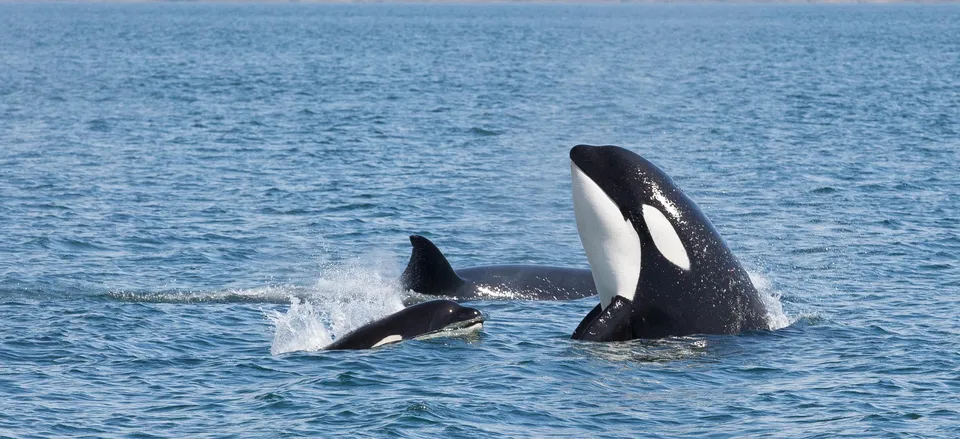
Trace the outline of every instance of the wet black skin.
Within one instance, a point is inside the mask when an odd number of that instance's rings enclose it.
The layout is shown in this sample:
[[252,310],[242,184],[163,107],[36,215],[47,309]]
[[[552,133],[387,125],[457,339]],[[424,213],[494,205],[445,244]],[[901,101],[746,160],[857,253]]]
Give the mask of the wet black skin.
[[[571,150],[570,157],[574,164],[603,190],[619,208],[624,218],[631,221],[641,241],[641,266],[637,290],[632,301],[617,295],[606,309],[601,310],[599,305],[585,317],[571,337],[575,339],[598,341],[620,341],[641,338],[656,338],[694,334],[734,334],[749,330],[769,329],[765,307],[749,276],[710,222],[695,203],[684,194],[662,170],[633,152],[616,146],[600,146],[578,145]],[[690,261],[690,270],[686,271],[670,262],[656,248],[643,218],[642,208],[644,204],[655,207],[667,216],[684,246]],[[663,198],[672,204],[678,213],[675,217],[662,205]]]
[[[454,270],[439,249],[427,238],[413,234],[410,238],[413,249],[410,260],[400,279],[401,288],[422,294],[449,297],[465,300],[482,299],[570,300],[596,295],[596,291],[591,273],[588,269],[532,265],[498,265],[471,267]],[[510,293],[506,295],[485,294],[484,289]]]
[[369,349],[389,336],[400,335],[405,340],[442,330],[452,325],[461,324],[471,324],[483,321],[482,313],[476,309],[462,306],[449,300],[434,300],[413,305],[390,315],[367,324],[340,337],[324,349],[331,350],[346,350]]

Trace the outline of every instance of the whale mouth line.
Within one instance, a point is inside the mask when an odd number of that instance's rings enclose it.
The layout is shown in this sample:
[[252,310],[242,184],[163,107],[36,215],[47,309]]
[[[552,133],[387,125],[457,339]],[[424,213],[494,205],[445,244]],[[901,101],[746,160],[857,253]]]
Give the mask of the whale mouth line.
[[479,316],[477,317],[457,322],[456,322],[446,326],[439,330],[423,334],[414,338],[421,340],[443,337],[448,337],[467,336],[483,329],[483,324],[485,320],[483,316]]
[[472,324],[468,326],[463,327],[457,330],[460,331],[471,332],[475,330],[482,330],[483,326],[483,322],[482,321],[478,321],[478,322]]
[[453,323],[444,327],[441,331],[453,330],[466,329],[470,328],[479,324],[481,327],[485,320],[482,315],[473,318]]

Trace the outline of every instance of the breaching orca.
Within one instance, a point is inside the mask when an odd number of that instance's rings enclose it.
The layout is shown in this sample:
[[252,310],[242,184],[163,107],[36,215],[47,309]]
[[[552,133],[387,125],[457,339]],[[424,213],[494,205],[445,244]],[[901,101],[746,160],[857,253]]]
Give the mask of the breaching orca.
[[436,335],[442,331],[460,331],[469,332],[482,329],[483,315],[479,310],[463,306],[448,300],[434,300],[413,305],[388,316],[367,324],[348,333],[324,348],[328,350],[348,350],[367,349],[420,337]]
[[662,170],[638,155],[621,147],[578,145],[570,150],[574,208],[578,231],[589,262],[601,303],[587,315],[573,333],[574,340],[612,341],[694,334],[733,334],[748,330],[769,328],[765,307],[749,276],[697,205],[682,192]]
[[590,270],[563,267],[528,265],[500,265],[472,267],[454,270],[444,255],[428,238],[413,234],[410,238],[413,249],[408,265],[400,277],[401,288],[422,294],[454,297],[460,299],[506,299],[561,300],[582,298],[597,294]]

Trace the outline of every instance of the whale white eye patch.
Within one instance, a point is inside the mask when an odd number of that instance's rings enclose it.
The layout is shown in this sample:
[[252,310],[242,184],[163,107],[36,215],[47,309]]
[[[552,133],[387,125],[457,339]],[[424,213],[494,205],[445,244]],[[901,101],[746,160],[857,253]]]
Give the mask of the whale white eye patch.
[[643,217],[652,239],[659,252],[670,262],[680,268],[686,271],[690,271],[690,261],[685,248],[675,229],[667,217],[658,209],[652,206],[644,204],[642,207]]

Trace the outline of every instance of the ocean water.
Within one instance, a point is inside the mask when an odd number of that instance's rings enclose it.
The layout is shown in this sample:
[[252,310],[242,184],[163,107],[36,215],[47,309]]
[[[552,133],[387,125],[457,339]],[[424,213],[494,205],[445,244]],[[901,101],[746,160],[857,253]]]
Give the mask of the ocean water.
[[[0,437],[177,437],[960,437],[960,6],[781,5],[373,4],[26,4],[0,4]],[[409,233],[432,237],[456,268],[497,262],[587,266],[573,219],[567,152],[577,143],[620,144],[665,168],[710,217],[766,295],[780,330],[730,336],[700,336],[609,344],[573,343],[567,337],[597,299],[551,302],[509,300],[469,302],[489,316],[479,335],[406,342],[360,353],[319,351],[332,337],[403,306],[395,281],[409,256]]]

